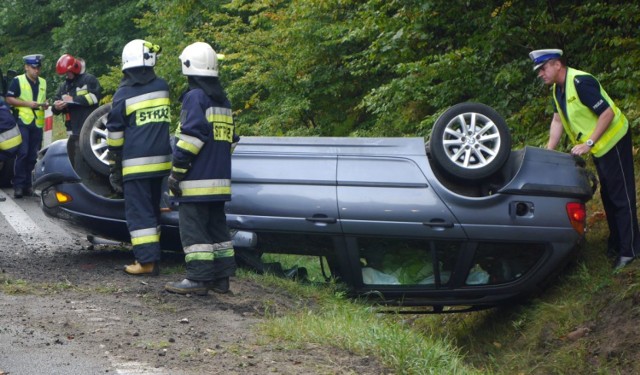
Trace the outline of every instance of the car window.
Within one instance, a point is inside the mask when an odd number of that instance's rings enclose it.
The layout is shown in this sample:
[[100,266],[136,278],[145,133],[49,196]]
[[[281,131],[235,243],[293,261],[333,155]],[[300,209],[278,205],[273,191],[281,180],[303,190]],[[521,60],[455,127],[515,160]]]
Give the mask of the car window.
[[363,285],[396,285],[401,286],[412,285],[429,286],[435,288],[448,285],[462,245],[461,241],[433,241],[418,239],[384,238],[372,237],[359,237],[357,242]]
[[508,243],[483,242],[478,244],[473,261],[466,279],[466,285],[470,286],[477,285],[492,285],[501,284],[513,281],[526,275],[540,259],[546,250],[544,244]]

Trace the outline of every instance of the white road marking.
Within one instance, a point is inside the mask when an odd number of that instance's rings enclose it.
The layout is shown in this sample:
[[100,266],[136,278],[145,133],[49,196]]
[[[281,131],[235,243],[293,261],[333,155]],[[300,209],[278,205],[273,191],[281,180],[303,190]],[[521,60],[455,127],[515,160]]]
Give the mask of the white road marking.
[[[2,195],[6,197],[6,201],[0,203],[0,213],[4,216],[6,220],[27,246],[53,245],[52,241],[53,239],[50,233],[51,229],[45,230],[41,225],[54,226],[56,237],[66,238],[71,239],[64,230],[48,220],[41,222],[39,226],[24,209],[18,205],[10,195],[4,190]],[[34,199],[32,198],[22,198],[25,199]]]

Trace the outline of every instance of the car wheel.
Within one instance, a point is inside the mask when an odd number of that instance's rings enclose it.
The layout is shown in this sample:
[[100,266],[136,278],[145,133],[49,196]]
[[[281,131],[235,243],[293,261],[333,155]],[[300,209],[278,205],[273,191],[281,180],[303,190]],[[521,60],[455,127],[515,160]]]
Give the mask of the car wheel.
[[511,150],[511,139],[509,130],[505,120],[495,110],[488,106],[480,103],[460,103],[449,108],[437,119],[432,129],[429,147],[433,159],[439,168],[451,176],[463,180],[475,180],[487,178],[500,170],[508,158]]
[[106,123],[108,114],[111,109],[111,103],[107,103],[99,107],[91,113],[84,123],[80,133],[79,147],[83,157],[89,166],[96,172],[103,175],[109,175],[109,166],[107,158],[108,152]]

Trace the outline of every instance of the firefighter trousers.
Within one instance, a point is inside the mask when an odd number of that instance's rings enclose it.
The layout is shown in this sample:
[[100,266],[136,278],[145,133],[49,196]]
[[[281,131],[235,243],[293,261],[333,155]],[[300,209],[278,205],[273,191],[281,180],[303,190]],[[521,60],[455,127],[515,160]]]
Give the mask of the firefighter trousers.
[[163,177],[152,177],[125,181],[123,185],[125,205],[125,215],[128,229],[131,236],[131,242],[133,246],[133,252],[136,259],[140,264],[159,261],[161,256],[160,245],[160,231],[159,226],[161,193]]
[[181,202],[179,208],[179,223],[181,240],[185,256],[187,279],[198,281],[209,281],[232,276],[235,272],[236,267],[234,250],[232,245],[224,211],[225,201],[214,201],[210,202]]

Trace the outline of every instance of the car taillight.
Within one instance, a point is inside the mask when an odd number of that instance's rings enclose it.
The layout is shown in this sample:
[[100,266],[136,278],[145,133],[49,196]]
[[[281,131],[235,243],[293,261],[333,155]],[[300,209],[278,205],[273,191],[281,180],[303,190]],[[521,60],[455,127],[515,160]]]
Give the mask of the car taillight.
[[58,202],[58,203],[62,204],[71,202],[72,201],[72,197],[71,196],[67,194],[62,192],[56,191],[55,195]]
[[586,215],[586,209],[584,203],[574,202],[569,202],[566,206],[567,213],[569,217],[572,226],[579,234],[583,235],[585,231]]

